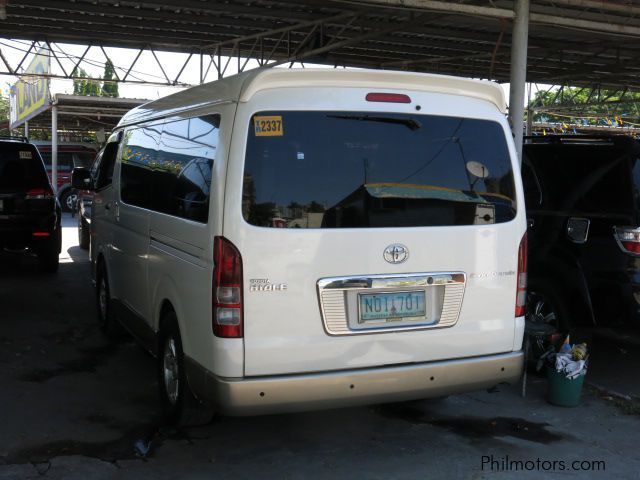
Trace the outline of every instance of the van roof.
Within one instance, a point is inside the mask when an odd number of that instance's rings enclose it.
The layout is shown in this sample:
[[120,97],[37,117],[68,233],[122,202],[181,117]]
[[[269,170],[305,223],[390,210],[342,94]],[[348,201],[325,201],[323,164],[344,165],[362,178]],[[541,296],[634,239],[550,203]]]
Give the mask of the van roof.
[[481,99],[493,103],[502,113],[506,112],[506,104],[503,90],[497,83],[450,76],[394,71],[354,69],[291,69],[265,68],[253,70],[187,89],[182,91],[142,105],[133,109],[123,116],[117,127],[141,122],[189,110],[226,102],[247,102],[258,92],[269,89],[302,87],[369,88],[396,90],[409,90],[450,94]]

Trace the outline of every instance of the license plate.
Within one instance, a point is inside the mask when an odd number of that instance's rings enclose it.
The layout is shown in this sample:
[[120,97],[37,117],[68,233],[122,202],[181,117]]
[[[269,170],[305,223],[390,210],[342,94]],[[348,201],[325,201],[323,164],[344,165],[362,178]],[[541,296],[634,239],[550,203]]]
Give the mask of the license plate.
[[425,291],[412,291],[410,292],[396,292],[372,294],[359,294],[359,302],[360,322],[365,322],[377,320],[384,320],[389,321],[419,317],[424,318],[426,314]]

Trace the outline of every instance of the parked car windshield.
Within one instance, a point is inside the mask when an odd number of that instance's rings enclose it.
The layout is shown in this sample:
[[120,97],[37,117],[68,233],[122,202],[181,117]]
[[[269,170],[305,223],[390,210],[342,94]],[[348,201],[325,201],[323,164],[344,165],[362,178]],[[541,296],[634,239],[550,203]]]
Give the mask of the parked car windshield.
[[19,143],[4,143],[0,145],[0,190],[12,190],[18,188],[25,188],[44,187],[49,184],[47,176],[41,159],[36,150],[33,146]]
[[366,112],[272,111],[254,115],[249,126],[245,165],[243,196],[243,217],[252,225],[291,228],[359,228],[467,225],[507,222],[515,218],[516,206],[512,166],[503,128],[497,122],[455,117]]

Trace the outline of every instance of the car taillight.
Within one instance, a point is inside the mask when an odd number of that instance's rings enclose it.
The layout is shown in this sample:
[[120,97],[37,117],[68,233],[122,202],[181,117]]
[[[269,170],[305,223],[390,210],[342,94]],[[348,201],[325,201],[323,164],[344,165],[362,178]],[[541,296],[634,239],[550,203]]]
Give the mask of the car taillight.
[[527,261],[528,247],[527,234],[525,233],[520,243],[518,254],[517,288],[516,296],[515,317],[525,316],[527,287]]
[[29,200],[38,199],[49,199],[53,198],[53,193],[50,189],[46,188],[33,188],[26,192],[25,198]]
[[213,317],[212,324],[214,334],[219,337],[228,338],[242,338],[243,334],[242,261],[239,251],[230,241],[223,237],[217,236],[214,240],[213,304]]
[[626,253],[634,255],[640,255],[640,228],[622,227],[614,227],[614,235],[618,244],[622,250]]

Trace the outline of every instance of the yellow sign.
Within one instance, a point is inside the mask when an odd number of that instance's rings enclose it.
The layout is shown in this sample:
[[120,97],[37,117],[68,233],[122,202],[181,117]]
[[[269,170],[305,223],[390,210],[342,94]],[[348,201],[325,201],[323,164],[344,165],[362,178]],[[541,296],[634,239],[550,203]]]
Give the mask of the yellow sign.
[[282,116],[254,116],[254,127],[256,136],[283,136],[284,134]]
[[49,79],[42,76],[50,73],[50,58],[41,49],[35,56],[28,67],[25,72],[11,89],[11,123],[10,128],[14,128],[37,115],[47,108],[50,102],[49,93]]

